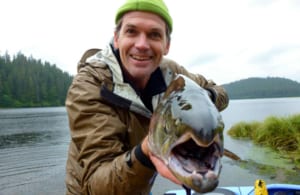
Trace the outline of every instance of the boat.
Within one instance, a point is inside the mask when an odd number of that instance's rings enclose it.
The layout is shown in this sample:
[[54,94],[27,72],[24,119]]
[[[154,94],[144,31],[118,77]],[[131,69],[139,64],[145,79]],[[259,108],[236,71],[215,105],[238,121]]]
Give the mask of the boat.
[[[300,195],[300,185],[292,184],[285,184],[281,183],[277,184],[268,184],[266,185],[263,180],[256,180],[254,186],[234,186],[222,187],[218,187],[214,190],[212,192],[204,193],[199,193],[195,192],[192,190],[190,194],[193,195],[246,195]],[[177,189],[179,190],[171,190],[164,193],[164,195],[185,195],[187,194],[186,190],[182,189]]]

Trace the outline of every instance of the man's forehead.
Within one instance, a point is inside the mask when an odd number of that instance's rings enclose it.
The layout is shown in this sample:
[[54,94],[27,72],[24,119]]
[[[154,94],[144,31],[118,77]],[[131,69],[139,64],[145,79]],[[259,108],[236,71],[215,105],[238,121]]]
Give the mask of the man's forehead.
[[122,23],[125,25],[129,25],[136,26],[141,24],[145,24],[149,25],[154,28],[163,28],[163,30],[166,26],[166,24],[164,20],[159,16],[155,14],[149,12],[141,11],[132,11],[124,14],[122,18]]

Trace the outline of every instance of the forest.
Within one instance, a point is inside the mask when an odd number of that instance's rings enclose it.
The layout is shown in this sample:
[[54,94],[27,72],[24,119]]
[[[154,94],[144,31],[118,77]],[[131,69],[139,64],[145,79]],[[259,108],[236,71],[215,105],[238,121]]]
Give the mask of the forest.
[[0,57],[0,108],[23,107],[36,107],[59,106],[63,106],[65,102],[66,93],[72,81],[73,77],[67,73],[57,68],[55,64],[50,64],[49,62],[35,59],[32,57],[27,57],[20,52],[12,57],[7,53]]

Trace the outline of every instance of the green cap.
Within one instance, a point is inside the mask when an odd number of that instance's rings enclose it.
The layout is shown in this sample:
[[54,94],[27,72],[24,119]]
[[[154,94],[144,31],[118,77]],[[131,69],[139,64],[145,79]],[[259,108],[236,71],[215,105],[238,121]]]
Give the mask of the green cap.
[[151,12],[158,15],[165,21],[168,26],[170,30],[171,33],[172,31],[172,19],[170,15],[167,7],[163,0],[127,0],[117,11],[115,19],[115,23],[117,24],[117,23],[123,15],[124,14],[127,12],[132,11],[144,11]]

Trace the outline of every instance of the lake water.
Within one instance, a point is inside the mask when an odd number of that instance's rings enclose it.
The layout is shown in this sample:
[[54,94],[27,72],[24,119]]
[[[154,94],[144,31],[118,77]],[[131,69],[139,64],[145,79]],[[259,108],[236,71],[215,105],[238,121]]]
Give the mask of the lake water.
[[[0,195],[53,195],[64,194],[65,188],[64,184],[65,168],[69,138],[68,122],[65,107],[55,107],[57,108],[0,109]],[[229,106],[222,114],[227,130],[234,124],[241,121],[251,121],[256,120],[261,121],[270,115],[281,116],[287,116],[293,114],[300,113],[300,98],[277,98],[275,99],[231,100]],[[252,170],[240,167],[230,159],[223,157],[223,167],[220,179],[220,186],[247,185],[253,185],[255,179],[265,179],[267,183],[278,183],[283,176],[279,177],[272,175],[259,174]],[[274,153],[262,148],[255,146],[250,142],[231,139],[227,135],[225,130],[225,147],[237,154],[243,159],[251,159],[258,163],[281,164],[280,166],[291,166]],[[180,189],[180,187],[158,176],[153,188],[153,195],[161,194],[171,189]]]

